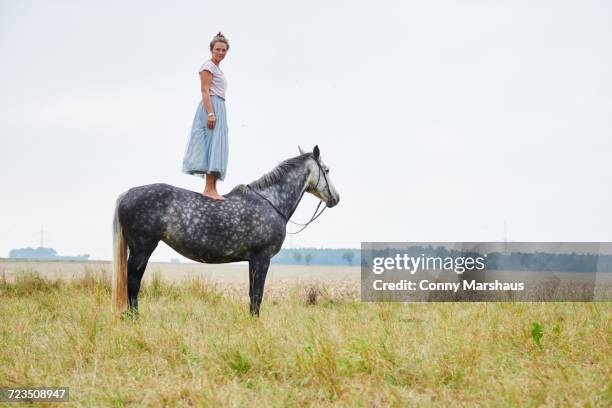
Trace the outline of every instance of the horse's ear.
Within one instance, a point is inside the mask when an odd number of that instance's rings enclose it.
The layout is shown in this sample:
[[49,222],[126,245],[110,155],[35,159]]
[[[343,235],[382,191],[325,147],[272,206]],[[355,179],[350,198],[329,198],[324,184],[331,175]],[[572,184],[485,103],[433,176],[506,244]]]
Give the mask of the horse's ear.
[[318,159],[320,156],[320,151],[318,147],[318,145],[316,145],[313,150],[313,155],[315,159]]
[[305,154],[305,153],[302,148],[298,145],[298,147],[300,154],[303,154],[301,155]]

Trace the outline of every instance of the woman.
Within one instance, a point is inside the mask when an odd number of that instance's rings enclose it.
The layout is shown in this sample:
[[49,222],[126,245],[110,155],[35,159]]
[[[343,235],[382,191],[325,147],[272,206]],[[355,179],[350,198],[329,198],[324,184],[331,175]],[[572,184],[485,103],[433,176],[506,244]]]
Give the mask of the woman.
[[199,71],[201,86],[202,99],[199,103],[193,123],[190,138],[183,162],[183,172],[189,174],[205,177],[205,186],[203,195],[216,200],[224,200],[225,198],[217,192],[216,186],[217,180],[223,180],[225,176],[228,158],[228,131],[225,106],[225,93],[227,85],[224,75],[219,66],[229,49],[229,42],[220,31],[210,42],[211,59],[204,62]]

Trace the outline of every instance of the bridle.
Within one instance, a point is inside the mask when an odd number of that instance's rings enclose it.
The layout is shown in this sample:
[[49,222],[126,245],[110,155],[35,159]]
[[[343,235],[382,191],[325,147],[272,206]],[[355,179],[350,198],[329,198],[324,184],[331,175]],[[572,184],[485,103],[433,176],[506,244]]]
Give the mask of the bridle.
[[[287,232],[287,234],[297,234],[302,231],[310,224],[315,220],[324,212],[328,205],[325,205],[321,211],[317,214],[320,207],[324,200],[320,200],[310,220],[306,224],[297,223],[291,220],[276,207],[270,200],[260,193],[247,185],[248,188],[259,196],[267,202],[284,218],[286,222],[291,223],[295,225],[302,226],[302,228],[295,232]],[[317,189],[321,178],[322,173],[325,181],[329,197],[331,198],[332,196],[328,181],[325,172],[322,167],[318,160],[313,157],[313,159],[317,165],[319,169],[317,182],[315,186],[315,190]]]

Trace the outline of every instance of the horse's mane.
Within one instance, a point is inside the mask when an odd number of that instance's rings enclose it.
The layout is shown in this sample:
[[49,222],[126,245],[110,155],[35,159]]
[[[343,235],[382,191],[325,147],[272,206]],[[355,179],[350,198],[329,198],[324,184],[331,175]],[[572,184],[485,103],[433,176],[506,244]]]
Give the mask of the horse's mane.
[[281,180],[284,176],[292,170],[302,165],[306,159],[312,157],[312,153],[306,153],[286,160],[277,165],[274,169],[260,177],[260,178],[248,184],[249,187],[260,189],[267,188]]

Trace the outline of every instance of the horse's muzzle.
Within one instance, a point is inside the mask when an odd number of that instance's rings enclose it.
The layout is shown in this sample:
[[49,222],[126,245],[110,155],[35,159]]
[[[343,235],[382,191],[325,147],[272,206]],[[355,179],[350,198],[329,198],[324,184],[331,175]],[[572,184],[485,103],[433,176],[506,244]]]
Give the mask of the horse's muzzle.
[[331,198],[326,204],[328,208],[331,208],[335,206],[339,203],[340,197],[339,199],[339,195],[335,195],[337,196]]

